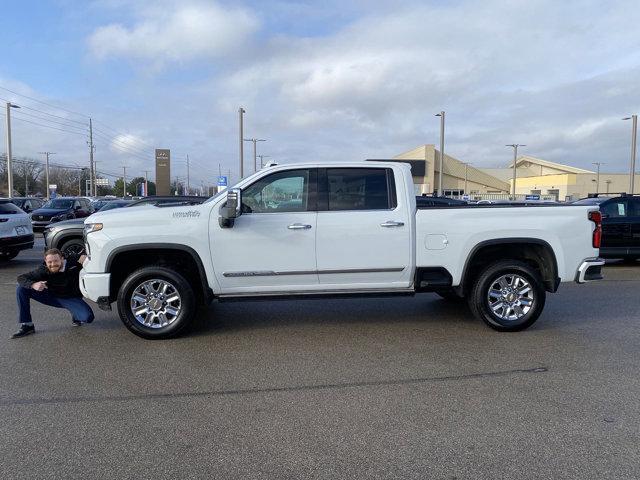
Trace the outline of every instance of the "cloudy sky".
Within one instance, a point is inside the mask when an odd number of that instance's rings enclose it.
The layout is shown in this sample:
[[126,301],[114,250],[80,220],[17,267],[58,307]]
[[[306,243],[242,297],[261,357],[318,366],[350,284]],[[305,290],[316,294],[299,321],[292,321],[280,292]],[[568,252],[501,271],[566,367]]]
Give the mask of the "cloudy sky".
[[[101,0],[79,2],[70,0],[28,1],[5,3],[0,48],[0,102],[9,100],[24,108],[12,110],[13,151],[16,156],[38,156],[38,151],[53,151],[59,164],[87,164],[87,117],[95,119],[97,169],[117,175],[125,165],[129,176],[153,169],[153,147],[171,148],[174,176],[186,176],[186,155],[191,159],[191,185],[215,183],[219,168],[238,176],[238,107],[245,107],[245,136],[268,140],[258,144],[258,153],[282,163],[319,160],[343,161],[390,157],[425,143],[439,143],[439,119],[433,115],[443,109],[447,113],[446,152],[480,167],[506,166],[512,154],[505,143],[527,144],[522,153],[590,169],[593,162],[604,162],[603,172],[627,172],[629,166],[631,125],[620,118],[640,111],[640,9],[636,0],[602,1],[513,0],[453,1],[325,1]],[[245,172],[252,169],[252,144],[245,144]],[[4,116],[0,116],[2,145],[4,151]]]

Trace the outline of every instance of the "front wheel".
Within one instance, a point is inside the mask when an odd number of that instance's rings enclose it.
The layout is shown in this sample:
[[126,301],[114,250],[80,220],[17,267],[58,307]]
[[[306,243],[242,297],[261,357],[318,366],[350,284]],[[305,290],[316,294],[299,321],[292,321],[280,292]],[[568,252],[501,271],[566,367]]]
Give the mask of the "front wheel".
[[161,267],[145,267],[134,272],[124,281],[118,293],[117,301],[119,316],[126,327],[133,333],[143,338],[150,339],[161,339],[175,337],[184,331],[193,321],[196,311],[196,300],[194,292],[187,280],[179,273],[169,268]]
[[543,310],[546,298],[546,292],[539,274],[530,266],[525,263],[513,260],[499,262],[484,269],[476,279],[468,299],[469,306],[474,315],[483,321],[490,327],[499,331],[518,331],[526,329],[535,322]]

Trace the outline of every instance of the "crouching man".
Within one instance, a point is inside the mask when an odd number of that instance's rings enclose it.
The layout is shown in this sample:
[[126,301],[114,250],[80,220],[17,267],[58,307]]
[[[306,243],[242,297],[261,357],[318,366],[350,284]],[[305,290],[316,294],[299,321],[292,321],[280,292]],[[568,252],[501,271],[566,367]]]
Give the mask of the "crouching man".
[[57,308],[67,309],[72,314],[72,324],[77,327],[84,323],[90,323],[95,319],[91,308],[83,299],[79,287],[79,274],[86,255],[70,255],[66,260],[58,249],[50,249],[45,252],[44,264],[32,271],[18,276],[17,298],[20,328],[11,338],[19,338],[35,332],[30,310],[30,300],[32,299],[43,304]]

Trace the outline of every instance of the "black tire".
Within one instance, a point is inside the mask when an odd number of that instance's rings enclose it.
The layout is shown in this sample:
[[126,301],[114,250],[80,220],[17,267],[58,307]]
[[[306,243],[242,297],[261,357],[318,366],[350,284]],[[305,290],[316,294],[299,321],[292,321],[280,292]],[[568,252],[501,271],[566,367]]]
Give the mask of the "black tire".
[[[163,267],[145,267],[134,272],[127,277],[118,292],[117,303],[120,319],[131,332],[145,339],[163,339],[175,337],[184,332],[193,322],[197,308],[196,298],[192,288],[187,280],[179,273],[169,268]],[[179,297],[179,312],[165,325],[161,327],[162,320],[157,316],[150,323],[154,326],[144,325],[136,316],[132,310],[132,305],[134,292],[140,293],[145,283],[152,284],[150,292],[163,282],[172,286],[168,291],[167,300],[174,291]],[[157,313],[146,306],[140,305],[140,309],[148,308],[147,318],[152,317]],[[159,325],[154,325],[156,320]],[[173,305],[169,305],[165,309]]]
[[453,288],[448,288],[444,289],[441,289],[434,292],[438,295],[443,299],[453,302],[458,302],[464,300],[464,298],[459,296],[454,290]]
[[[474,316],[483,321],[490,327],[498,331],[509,332],[525,330],[537,320],[544,308],[546,297],[546,292],[542,281],[538,273],[530,266],[522,262],[514,260],[505,260],[485,268],[475,279],[468,301],[469,306]],[[508,289],[518,290],[517,286],[510,282],[509,278],[520,278],[516,282],[523,286],[522,282],[528,282],[530,289],[520,298]],[[496,298],[494,306],[505,305],[496,311],[491,308],[489,293],[491,289],[493,293],[491,298]],[[492,289],[502,277],[508,288]],[[506,297],[497,297],[495,293],[502,295],[506,291]],[[511,301],[518,304],[513,308]],[[515,318],[510,318],[510,311]],[[525,291],[524,287],[519,291]]]
[[65,257],[71,254],[79,254],[84,250],[85,246],[83,240],[80,238],[76,238],[65,241],[61,246],[60,249]]
[[19,254],[19,250],[11,250],[13,251],[5,252],[0,254],[0,261],[8,261],[14,258]]

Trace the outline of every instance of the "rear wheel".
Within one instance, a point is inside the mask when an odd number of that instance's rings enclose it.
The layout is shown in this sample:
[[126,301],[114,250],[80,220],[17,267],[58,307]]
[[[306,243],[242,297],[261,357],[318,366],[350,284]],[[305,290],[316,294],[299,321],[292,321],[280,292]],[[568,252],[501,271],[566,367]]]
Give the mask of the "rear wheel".
[[193,321],[196,311],[196,297],[189,283],[181,274],[169,268],[161,267],[145,267],[134,272],[123,283],[119,291],[117,300],[119,316],[127,328],[136,335],[148,339],[161,339],[175,337],[184,331]]
[[468,299],[469,307],[476,317],[482,320],[490,327],[499,331],[519,331],[527,328],[535,322],[543,310],[546,298],[546,293],[543,283],[538,274],[532,267],[522,262],[506,260],[485,268],[476,279]]

